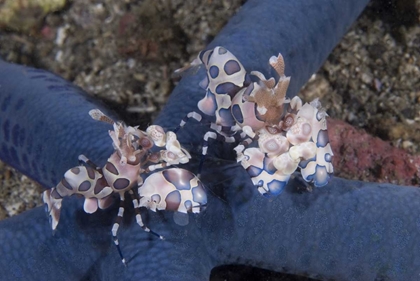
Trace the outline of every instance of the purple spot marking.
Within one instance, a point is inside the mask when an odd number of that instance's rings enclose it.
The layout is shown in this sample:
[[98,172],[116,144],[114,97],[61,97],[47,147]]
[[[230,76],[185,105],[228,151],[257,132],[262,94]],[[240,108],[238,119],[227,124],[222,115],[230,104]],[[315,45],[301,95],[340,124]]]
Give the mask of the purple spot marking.
[[260,174],[263,170],[257,167],[250,165],[247,169],[247,171],[251,178],[256,177]]
[[236,85],[231,82],[226,82],[218,85],[215,90],[217,94],[228,94],[232,93],[237,89]]
[[222,109],[219,110],[219,114],[221,119],[223,120],[226,125],[224,126],[233,126],[235,123],[234,119],[230,110],[222,108]]
[[312,161],[316,161],[316,156],[313,156],[315,157],[309,159],[300,161],[299,166],[302,169],[306,168],[306,167],[308,164],[309,163]]
[[209,74],[211,78],[215,79],[219,74],[219,68],[216,66],[211,66],[209,70]]
[[78,175],[80,172],[80,168],[78,167],[73,167],[72,169],[71,167],[71,172],[76,175]]
[[221,55],[222,55],[227,53],[227,49],[226,49],[222,47],[221,46],[218,50],[218,54]]
[[232,75],[242,70],[238,62],[234,60],[229,60],[229,61],[225,63],[224,68],[225,73],[228,75]]
[[190,180],[194,178],[193,174],[187,171],[183,170],[180,170],[183,172],[178,172],[181,171],[176,169],[174,170],[170,169],[168,170],[164,170],[162,173],[166,181],[167,181],[173,185],[178,189],[176,190],[189,190],[191,189]]
[[115,189],[120,190],[127,188],[129,186],[130,182],[128,179],[122,178],[120,178],[116,180],[115,181],[113,185]]
[[94,190],[94,194],[97,194],[102,191],[104,187],[108,186],[108,184],[104,178],[103,176],[102,178],[98,179],[95,185]]
[[324,147],[329,143],[329,139],[327,130],[320,130],[317,137],[317,141],[316,143],[317,147]]
[[193,201],[202,205],[208,204],[207,203],[207,196],[202,184],[199,182],[197,187],[192,188]]
[[277,170],[272,163],[271,163],[269,158],[267,157],[265,157],[263,163],[263,167],[265,168],[263,168],[268,174],[273,175]]
[[107,163],[105,167],[106,170],[115,175],[118,175],[119,174],[117,169],[116,168],[112,163],[108,162]]
[[58,193],[57,189],[55,189],[51,192],[50,196],[54,198],[55,199],[60,199],[63,197]]
[[177,211],[179,207],[181,200],[181,196],[178,190],[174,190],[166,196],[165,200],[166,204],[166,210],[175,211]]
[[89,178],[93,180],[95,177],[95,173],[94,169],[93,169],[90,167],[86,167],[87,173]]
[[64,177],[61,181],[61,184],[66,188],[69,190],[73,190],[73,187],[67,182],[65,178]]
[[236,121],[241,124],[244,122],[242,111],[239,105],[235,104],[232,107],[232,114]]
[[273,180],[267,184],[267,186],[269,189],[269,195],[271,195],[275,196],[280,194],[284,189],[287,183],[287,181],[285,181]]
[[91,183],[87,180],[85,181],[83,181],[79,186],[78,190],[81,192],[85,192],[85,191],[89,190],[90,186],[91,188]]
[[324,157],[324,158],[326,162],[330,162],[331,164],[332,160],[332,155],[328,153],[326,153]]

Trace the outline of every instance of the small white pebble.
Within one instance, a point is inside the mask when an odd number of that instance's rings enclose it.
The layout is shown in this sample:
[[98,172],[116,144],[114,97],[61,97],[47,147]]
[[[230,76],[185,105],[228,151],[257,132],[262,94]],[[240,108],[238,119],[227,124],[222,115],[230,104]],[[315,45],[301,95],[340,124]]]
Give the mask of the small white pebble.
[[410,141],[406,140],[402,142],[402,148],[405,149],[411,148],[414,144]]
[[60,62],[62,61],[63,53],[63,52],[64,51],[61,50],[57,51],[57,52],[55,56],[55,61]]
[[136,63],[135,59],[131,58],[127,60],[127,66],[131,69],[135,67]]
[[94,5],[93,9],[95,13],[95,14],[100,15],[104,13],[105,9],[103,3],[99,3],[95,5]]
[[69,27],[70,26],[66,24],[66,25],[57,29],[57,33],[56,37],[55,44],[59,46],[62,46],[66,38],[67,34],[67,30]]

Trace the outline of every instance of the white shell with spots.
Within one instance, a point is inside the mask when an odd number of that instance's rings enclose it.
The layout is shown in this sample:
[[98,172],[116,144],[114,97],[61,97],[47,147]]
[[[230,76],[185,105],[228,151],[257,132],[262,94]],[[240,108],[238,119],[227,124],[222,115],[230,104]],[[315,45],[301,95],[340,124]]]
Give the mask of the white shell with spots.
[[169,210],[184,213],[190,212],[199,213],[203,207],[207,204],[207,197],[203,185],[196,176],[187,170],[176,168],[172,168],[166,170],[160,171],[153,174],[146,178],[145,182],[139,187],[138,192],[140,196],[140,206],[145,207],[153,211],[160,210]]
[[[255,140],[255,135],[258,140],[257,147],[246,148],[241,144],[235,148],[237,152],[237,159],[248,172],[254,184],[263,195],[275,195],[281,192],[291,175],[300,167],[303,179],[317,187],[323,186],[327,184],[333,171],[331,159],[333,154],[329,143],[325,116],[327,116],[317,99],[310,103],[302,105],[302,101],[298,96],[289,101],[285,96],[290,79],[284,75],[284,62],[282,57],[279,53],[279,57],[270,57],[270,64],[280,76],[276,84],[274,78],[266,79],[262,73],[254,71],[250,73],[257,76],[260,80],[243,89],[233,98],[232,107],[232,114],[239,126],[247,128],[246,135]],[[270,185],[276,187],[270,189]]]
[[[290,80],[285,74],[285,64],[282,55],[272,56],[268,62],[278,75],[278,80],[273,77],[266,78],[260,71],[251,71],[250,75],[255,77],[254,82],[251,81],[240,61],[230,52],[221,46],[202,52],[191,65],[203,64],[207,72],[206,78],[199,85],[206,90],[205,97],[197,103],[198,108],[204,113],[210,116],[216,116],[216,122],[209,126],[227,142],[232,142],[239,134],[242,142],[234,149],[237,153],[237,160],[248,172],[254,184],[263,195],[274,195],[280,193],[292,174],[300,167],[303,179],[317,187],[326,185],[333,171],[331,160],[333,154],[329,143],[325,119],[326,115],[318,100],[304,106],[299,96],[289,100],[286,95]],[[224,132],[220,126],[230,127],[230,132]],[[203,155],[207,154],[207,145],[203,149]],[[258,147],[247,147],[252,143]],[[196,120],[202,123],[201,117]]]
[[[84,161],[87,166],[78,166],[68,170],[59,184],[43,193],[43,199],[50,217],[53,230],[58,226],[63,197],[78,194],[85,197],[84,208],[85,212],[92,213],[99,208],[107,208],[112,202],[111,194],[118,193],[122,199],[125,192],[136,186],[143,184],[143,180],[141,176],[150,167],[154,166],[150,171],[182,163],[187,163],[191,157],[188,152],[180,144],[175,133],[171,132],[165,132],[162,127],[155,125],[150,126],[145,132],[140,130],[136,127],[128,126],[121,122],[115,122],[97,109],[89,112],[93,119],[113,124],[113,130],[108,131],[115,150],[103,168],[97,167],[90,160],[84,156],[79,157],[79,160]],[[191,183],[202,187],[197,178],[191,174]],[[194,195],[191,189],[188,196],[182,195],[185,200]],[[157,153],[149,151],[152,147],[160,149]],[[201,193],[196,189],[197,194],[205,197],[204,189]],[[163,173],[158,172],[156,179]],[[184,208],[188,210],[188,201]],[[188,173],[183,172],[185,179]],[[154,163],[148,160],[155,159]],[[197,211],[194,207],[191,211]],[[160,147],[165,147],[165,150]]]
[[232,102],[232,98],[239,90],[243,88],[247,78],[247,74],[244,68],[237,58],[233,54],[223,47],[218,46],[213,49],[205,51],[199,54],[198,59],[205,67],[207,71],[207,76],[204,80],[200,82],[200,86],[206,90],[206,94],[204,98],[198,102],[197,107],[205,114],[211,116],[216,116],[216,124],[223,126],[230,126],[234,125],[234,121],[231,115],[230,110]]

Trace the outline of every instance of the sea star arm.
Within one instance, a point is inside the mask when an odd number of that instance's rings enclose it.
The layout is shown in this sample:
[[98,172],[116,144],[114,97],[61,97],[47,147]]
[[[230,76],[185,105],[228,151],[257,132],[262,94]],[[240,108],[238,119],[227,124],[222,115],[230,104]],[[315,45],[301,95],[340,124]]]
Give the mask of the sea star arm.
[[[67,200],[67,209],[62,218],[63,227],[53,238],[40,208],[0,223],[0,236],[3,243],[0,247],[2,276],[7,280],[38,279],[38,272],[41,280],[67,277],[71,280],[132,280],[140,278],[147,280],[207,280],[211,269],[216,265],[230,263],[245,264],[317,277],[346,280],[415,280],[418,276],[420,243],[416,234],[419,227],[417,213],[419,192],[415,188],[333,179],[328,186],[303,195],[288,190],[270,202],[255,194],[245,172],[239,168],[225,169],[226,174],[220,172],[220,166],[213,167],[207,164],[203,178],[226,202],[210,194],[208,210],[190,221],[185,228],[172,223],[171,214],[151,215],[151,227],[169,239],[163,242],[149,237],[137,228],[133,220],[122,228],[120,240],[126,243],[122,248],[128,258],[129,265],[127,269],[122,266],[108,236],[114,209],[91,216],[81,213],[81,207],[75,199]],[[312,3],[308,1],[253,1],[249,0],[209,47],[223,45],[237,55],[246,68],[268,74],[267,58],[281,51],[288,66],[285,74],[292,77],[289,95],[294,96],[300,87],[321,64],[342,35],[364,7],[367,1],[327,1]],[[19,99],[28,94],[20,88],[12,88],[14,95],[10,96],[4,91],[0,91],[1,127],[3,131],[1,145],[9,145],[2,152],[1,157],[27,173],[46,186],[52,186],[66,169],[71,167],[79,152],[72,149],[90,142],[73,136],[77,131],[86,132],[83,128],[90,117],[81,117],[75,123],[72,114],[82,116],[82,109],[76,109],[88,103],[86,97],[72,104],[68,102],[58,109],[60,116],[67,116],[67,121],[48,114],[62,104],[63,97],[53,96],[57,88],[34,88],[40,98],[43,93],[49,98],[37,103],[19,105]],[[181,118],[197,105],[193,93],[199,91],[198,83],[203,77],[200,71],[197,75],[184,78],[174,92],[157,123],[168,128],[175,127]],[[5,139],[18,140],[12,130],[19,124],[18,131],[37,125],[44,128],[49,126],[51,130],[36,130],[27,135],[39,137],[46,148],[53,149],[61,143],[73,154],[57,159],[63,148],[37,162],[42,168],[25,167],[21,162],[16,163],[14,149],[19,156],[35,159],[45,150],[27,146],[24,141],[11,142]],[[98,132],[87,147],[81,147],[84,153],[92,150],[96,161],[104,161],[109,155],[106,128],[96,124],[87,127]],[[12,78],[6,75],[12,65],[3,62],[0,67],[5,75],[0,75],[0,83],[4,90],[12,84],[31,83],[24,67]],[[196,127],[192,135],[187,127],[179,136],[181,143],[197,145],[202,135]],[[60,132],[66,136],[62,139],[48,132]],[[28,119],[21,120],[32,111],[37,113]],[[19,108],[26,113],[21,115],[15,114]],[[26,264],[24,268],[16,267],[20,262]],[[47,80],[38,86],[48,85]],[[227,194],[218,192],[223,188]]]

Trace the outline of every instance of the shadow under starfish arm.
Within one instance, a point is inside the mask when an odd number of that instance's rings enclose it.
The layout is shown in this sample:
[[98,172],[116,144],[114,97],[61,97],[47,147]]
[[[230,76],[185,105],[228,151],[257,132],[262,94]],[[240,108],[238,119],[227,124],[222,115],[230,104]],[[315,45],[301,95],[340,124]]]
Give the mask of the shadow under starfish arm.
[[[213,266],[230,263],[245,264],[303,275],[341,280],[416,280],[420,261],[415,255],[420,249],[420,242],[416,233],[419,227],[418,218],[409,214],[420,210],[417,199],[419,191],[413,188],[333,179],[328,186],[303,194],[294,193],[293,180],[281,195],[271,200],[258,196],[245,171],[239,167],[228,169],[218,166],[205,165],[203,180],[209,186],[225,181],[218,189],[224,189],[226,202],[209,194],[209,206],[203,214],[194,217],[186,227],[174,224],[171,213],[151,214],[150,227],[168,238],[163,242],[143,232],[132,220],[122,228],[119,234],[122,249],[128,259],[129,266],[124,269],[108,234],[116,208],[89,215],[84,214],[80,203],[75,197],[65,201],[60,226],[54,237],[50,229],[41,207],[0,223],[1,254],[0,267],[4,280],[51,280],[59,278],[72,280],[207,280]],[[319,1],[312,5],[301,1],[248,1],[210,46],[223,45],[237,55],[246,68],[268,73],[268,65],[264,68],[267,58],[280,51],[284,55],[287,67],[286,74],[293,77],[289,95],[295,95],[300,87],[321,64],[346,30],[365,6],[367,1]],[[58,150],[38,162],[55,176],[46,175],[44,180],[31,167],[27,168],[6,153],[1,157],[48,187],[57,182],[64,171],[75,164],[78,154],[92,151],[94,161],[104,161],[111,153],[106,128],[96,121],[89,125],[88,109],[79,108],[87,102],[85,97],[60,108],[60,116],[84,115],[77,121],[57,119],[43,103],[24,104],[22,109],[38,113],[24,122],[13,112],[0,111],[2,130],[6,121],[24,130],[41,122],[45,127],[56,128],[31,134],[46,143],[46,148],[53,148],[69,141],[71,145],[65,147],[73,154],[57,161]],[[168,128],[175,127],[181,118],[195,107],[202,94],[197,82],[202,78],[200,71],[197,76],[185,77],[180,83],[157,122]],[[183,143],[195,146],[201,142],[202,132],[187,128],[179,133]],[[55,109],[62,103],[64,97],[55,95],[53,89],[42,91],[34,87],[34,91],[47,97],[43,102]],[[79,128],[86,131],[98,131],[98,136],[88,141],[73,136]],[[4,79],[0,76],[1,86],[13,83],[31,83],[27,77]],[[22,155],[29,143],[24,142],[14,148],[17,155]],[[1,105],[10,103],[4,91],[0,91]],[[18,89],[13,94],[13,99],[25,98],[25,93]],[[58,130],[65,136],[62,140],[50,135]],[[1,63],[0,70],[7,72],[11,64]],[[2,138],[1,145],[10,145],[10,141]],[[75,151],[83,144],[88,146],[82,151]],[[15,66],[23,71],[28,68]]]
[[[420,259],[418,253],[420,249],[420,240],[418,235],[420,228],[420,220],[418,215],[414,215],[420,210],[420,192],[419,188],[397,186],[389,184],[379,184],[333,178],[327,186],[300,194],[296,190],[297,183],[292,180],[282,194],[272,200],[267,200],[255,192],[247,196],[245,190],[249,190],[250,186],[246,181],[246,173],[238,170],[234,179],[225,183],[225,187],[235,187],[236,191],[230,190],[225,198],[230,207],[223,208],[220,200],[216,202],[218,211],[217,217],[205,213],[201,219],[202,223],[209,229],[207,236],[209,254],[218,260],[218,265],[229,264],[245,264],[268,269],[307,276],[322,280],[417,280],[420,273]],[[209,208],[217,208],[209,202]],[[219,177],[224,176],[218,172]]]

